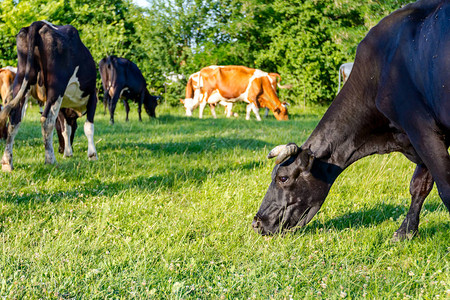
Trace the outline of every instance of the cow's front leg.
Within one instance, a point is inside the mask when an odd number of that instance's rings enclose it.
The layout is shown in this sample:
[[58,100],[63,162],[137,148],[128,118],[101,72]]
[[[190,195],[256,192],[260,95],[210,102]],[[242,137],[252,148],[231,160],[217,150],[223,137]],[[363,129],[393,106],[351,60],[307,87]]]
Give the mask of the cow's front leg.
[[432,177],[427,168],[423,165],[417,165],[410,184],[410,193],[412,197],[411,204],[410,208],[407,214],[405,219],[398,230],[394,234],[393,241],[398,241],[406,239],[410,239],[417,233],[419,224],[419,217],[422,206],[424,201],[432,189],[434,181]]
[[16,136],[20,126],[20,121],[18,124],[14,125],[9,124],[8,127],[7,137],[5,150],[2,159],[2,171],[11,172],[13,169],[13,153],[12,155],[14,141],[15,137]]
[[63,119],[64,125],[64,129],[62,132],[62,133],[64,140],[64,152],[63,157],[72,157],[73,155],[73,151],[71,141],[72,130],[72,126],[69,125],[66,119],[66,118]]
[[215,120],[217,117],[215,110],[215,105],[213,104],[209,104],[211,112],[212,115]]
[[53,164],[57,161],[54,153],[53,144],[53,132],[55,125],[56,119],[58,115],[62,101],[62,96],[59,96],[54,103],[48,102],[46,107],[41,117],[41,125],[42,133],[45,149],[45,164]]
[[142,110],[142,106],[144,101],[145,96],[145,92],[144,90],[141,94],[140,101],[138,105],[138,109],[139,121],[143,122],[142,121],[141,114]]
[[257,121],[261,121],[261,118],[259,113],[259,109],[253,102],[252,110],[254,113],[256,117]]
[[203,117],[203,112],[207,103],[206,101],[202,101],[201,103],[200,101],[199,108],[199,118],[202,119]]
[[247,105],[246,108],[246,118],[244,119],[249,120],[250,120],[250,116],[252,108],[251,106],[253,105],[251,103]]

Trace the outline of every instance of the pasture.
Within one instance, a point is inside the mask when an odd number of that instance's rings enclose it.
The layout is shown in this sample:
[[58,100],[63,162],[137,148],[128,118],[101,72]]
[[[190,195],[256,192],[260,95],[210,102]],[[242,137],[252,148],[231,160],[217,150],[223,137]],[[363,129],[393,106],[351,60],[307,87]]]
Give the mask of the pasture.
[[[13,173],[1,173],[0,226],[0,296],[6,299],[38,298],[69,299],[139,298],[144,299],[342,299],[409,299],[450,299],[450,217],[434,187],[423,208],[418,236],[410,241],[393,243],[389,240],[402,221],[410,205],[409,184],[415,166],[400,154],[368,157],[352,165],[338,178],[321,210],[306,227],[282,236],[262,237],[252,230],[251,223],[266,191],[274,163],[265,157],[274,146],[292,141],[302,144],[318,122],[325,109],[319,108],[301,110],[292,106],[289,121],[279,122],[272,117],[261,122],[244,120],[244,108],[240,106],[239,119],[224,119],[222,108],[217,108],[219,119],[212,119],[207,108],[203,119],[185,117],[182,107],[172,108],[162,105],[156,107],[157,119],[138,122],[136,107],[132,106],[129,123],[125,123],[125,114],[122,103],[117,106],[115,126],[109,126],[109,116],[102,114],[103,108],[99,103],[95,120],[95,138],[99,159],[96,163],[87,160],[87,142],[82,129],[82,119],[74,141],[74,158],[66,159],[57,153],[57,165],[45,165],[38,109],[35,105],[28,111],[15,142]],[[53,142],[57,150],[56,133]]]

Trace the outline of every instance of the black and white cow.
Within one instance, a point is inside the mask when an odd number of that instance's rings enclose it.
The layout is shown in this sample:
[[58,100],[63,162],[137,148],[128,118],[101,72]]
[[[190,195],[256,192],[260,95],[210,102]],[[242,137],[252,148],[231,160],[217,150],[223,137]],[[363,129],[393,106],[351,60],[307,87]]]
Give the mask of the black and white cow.
[[141,114],[142,103],[147,113],[151,117],[155,117],[155,109],[157,105],[157,101],[160,97],[150,95],[148,91],[146,82],[139,68],[132,62],[127,59],[114,56],[109,56],[99,61],[99,67],[104,93],[104,106],[108,105],[110,113],[110,123],[114,124],[114,113],[119,98],[123,98],[126,111],[126,121],[128,121],[129,108],[128,99],[130,99],[138,103],[138,108],[139,120],[142,121]]
[[[71,108],[81,114],[87,114],[87,120],[84,125],[84,131],[88,140],[88,156],[90,160],[97,160],[97,154],[94,143],[94,116],[97,102],[96,91],[96,66],[89,51],[80,40],[78,31],[71,25],[57,26],[45,21],[38,21],[21,29],[16,37],[18,57],[18,69],[13,88],[13,99],[5,107],[0,115],[0,129],[4,127],[9,116],[8,134],[5,151],[2,160],[2,169],[10,172],[13,168],[12,152],[14,139],[17,133],[26,107],[27,95],[33,88],[46,102],[41,118],[41,122],[45,148],[45,163],[52,164],[56,162],[53,148],[52,137],[56,119],[61,108]],[[70,143],[71,129],[65,120],[62,134],[65,140],[64,156],[72,156],[72,148]]]
[[253,228],[261,234],[273,234],[293,227],[306,225],[320,209],[334,181],[351,164],[367,155],[388,153],[395,151],[401,152],[417,166],[410,183],[411,205],[404,221],[394,235],[394,240],[410,238],[418,231],[419,215],[424,201],[436,181],[439,196],[450,212],[450,158],[448,150],[450,142],[450,2],[446,0],[421,0],[396,11],[384,19],[370,31],[358,47],[354,67],[348,80],[306,142],[300,147],[293,143],[277,147],[269,153],[269,158],[276,157],[276,165],[272,173],[272,181],[252,224]]

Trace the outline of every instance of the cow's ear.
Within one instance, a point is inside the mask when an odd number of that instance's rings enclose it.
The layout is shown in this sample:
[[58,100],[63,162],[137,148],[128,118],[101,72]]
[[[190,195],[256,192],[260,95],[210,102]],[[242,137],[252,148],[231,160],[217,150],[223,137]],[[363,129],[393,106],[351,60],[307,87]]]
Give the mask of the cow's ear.
[[311,169],[315,158],[313,154],[309,149],[304,149],[306,150],[301,150],[301,152],[299,154],[300,164],[300,168],[303,170],[301,171],[309,172]]
[[184,99],[180,99],[180,101],[183,105],[184,103]]

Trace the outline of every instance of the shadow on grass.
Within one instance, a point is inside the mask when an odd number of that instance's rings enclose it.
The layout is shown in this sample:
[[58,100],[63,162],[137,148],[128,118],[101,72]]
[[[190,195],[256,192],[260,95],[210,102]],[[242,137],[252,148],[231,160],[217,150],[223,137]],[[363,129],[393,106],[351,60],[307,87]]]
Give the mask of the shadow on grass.
[[[361,210],[353,212],[350,212],[325,222],[321,222],[316,220],[303,228],[296,230],[297,233],[313,233],[320,229],[332,229],[340,231],[350,228],[356,229],[379,225],[389,219],[400,220],[399,226],[403,220],[409,207],[386,204],[383,203],[376,208],[365,210]],[[435,201],[424,206],[422,213],[422,215],[425,208],[428,212],[442,211],[446,211],[446,209],[442,203],[436,202]]]
[[[258,150],[266,147],[271,148],[274,144],[255,139],[229,138],[211,136],[190,141],[182,142],[153,143],[131,142],[118,142],[115,147],[126,151],[130,150],[143,149],[149,150],[158,155],[168,154],[166,155],[186,153],[197,153],[221,150],[243,149],[246,150]],[[109,149],[109,145],[103,145],[98,147],[98,151],[104,150],[105,151]]]
[[[67,189],[62,186],[58,191],[46,192],[31,192],[25,193],[14,191],[4,191],[2,199],[5,202],[14,203],[18,205],[28,204],[30,202],[35,202],[35,204],[50,202],[58,202],[62,199],[73,201],[80,201],[87,198],[102,196],[111,197],[125,191],[139,191],[151,194],[163,190],[170,190],[177,186],[181,186],[186,183],[191,187],[201,189],[201,185],[207,180],[221,174],[238,170],[250,170],[261,167],[262,161],[253,161],[239,165],[229,165],[212,170],[203,168],[179,169],[172,170],[165,175],[146,176],[142,175],[128,180],[121,180],[114,182],[104,182],[98,179],[88,179],[79,186]],[[33,174],[34,180],[38,180],[42,178],[42,173],[46,171],[53,171],[46,165],[40,167],[36,166],[39,170]],[[70,180],[71,175],[67,167],[66,169],[55,174],[52,176],[58,176],[60,180],[67,178]]]

